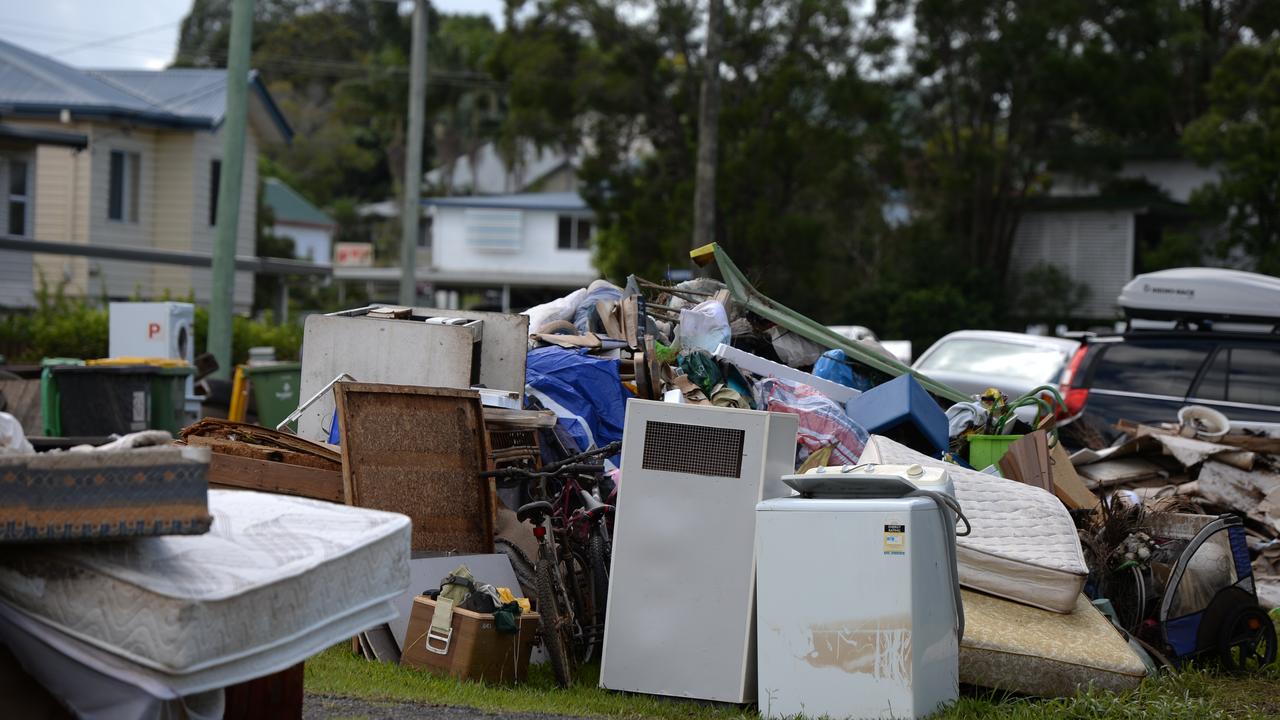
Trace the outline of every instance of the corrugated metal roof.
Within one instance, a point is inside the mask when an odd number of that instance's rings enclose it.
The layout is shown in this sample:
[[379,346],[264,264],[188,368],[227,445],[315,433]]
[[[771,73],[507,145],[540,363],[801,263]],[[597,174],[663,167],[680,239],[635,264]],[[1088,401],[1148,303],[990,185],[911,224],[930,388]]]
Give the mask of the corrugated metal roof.
[[423,199],[422,204],[426,206],[532,210],[582,212],[590,209],[577,192],[554,192],[552,193],[527,193],[500,195],[441,197]]
[[275,220],[279,222],[331,226],[335,224],[333,219],[311,203],[293,188],[277,178],[264,178],[264,203],[272,208]]
[[[226,71],[222,69],[117,70],[87,70],[76,68],[0,39],[0,111],[13,115],[55,117],[63,108],[75,114],[127,118],[169,126],[215,128],[220,124],[225,113]],[[269,117],[286,140],[292,135],[292,130],[256,73],[252,72],[249,79],[251,88]]]

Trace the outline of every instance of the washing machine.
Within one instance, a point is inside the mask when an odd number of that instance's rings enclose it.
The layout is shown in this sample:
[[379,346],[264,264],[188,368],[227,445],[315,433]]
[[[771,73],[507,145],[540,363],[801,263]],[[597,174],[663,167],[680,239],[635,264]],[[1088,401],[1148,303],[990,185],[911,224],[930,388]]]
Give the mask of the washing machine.
[[958,656],[962,619],[954,545],[958,507],[946,469],[911,466],[867,465],[855,467],[830,467],[783,478],[798,494],[757,504],[757,638],[758,706],[763,717],[922,718],[956,700],[958,691]]

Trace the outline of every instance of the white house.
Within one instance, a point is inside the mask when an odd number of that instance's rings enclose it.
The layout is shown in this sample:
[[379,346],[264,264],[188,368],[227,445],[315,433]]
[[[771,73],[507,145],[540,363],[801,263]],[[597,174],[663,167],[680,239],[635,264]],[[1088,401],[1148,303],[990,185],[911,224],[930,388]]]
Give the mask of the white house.
[[[494,297],[492,304],[506,310],[534,304],[586,285],[600,276],[592,264],[592,242],[595,233],[594,218],[588,206],[576,192],[559,192],[435,198],[423,199],[430,221],[429,244],[429,262],[416,268],[420,296],[434,296],[433,301],[443,306],[457,306],[469,294],[487,293]],[[340,282],[367,282],[376,300],[394,299],[400,271],[398,267],[335,267],[333,278]]]
[[576,162],[570,155],[548,148],[537,148],[531,143],[521,142],[519,162],[509,167],[492,142],[481,145],[473,157],[463,156],[451,164],[438,167],[426,172],[424,178],[428,186],[437,188],[447,194],[503,194],[533,192],[571,192],[577,189]]
[[[3,206],[6,216],[0,230],[14,245],[24,240],[140,251],[213,252],[227,74],[224,70],[182,69],[158,71],[82,70],[0,40],[0,120],[10,131],[27,137],[0,143],[0,162],[10,194]],[[69,294],[112,299],[194,296],[197,301],[209,301],[212,275],[208,267],[3,249],[0,259],[3,277],[0,305],[30,306],[39,283],[64,284]],[[244,174],[237,235],[237,255],[254,256],[258,146],[268,142],[288,142],[292,131],[255,72],[250,79],[248,131],[244,151]],[[238,310],[248,309],[253,301],[253,272],[236,273],[235,302]],[[8,217],[10,207],[21,211],[23,217]]]
[[1031,209],[1025,213],[1017,229],[1010,265],[1010,277],[1016,280],[1043,262],[1054,265],[1067,273],[1075,282],[1089,286],[1087,301],[1078,306],[1075,318],[1105,320],[1119,316],[1116,300],[1123,285],[1144,269],[1140,267],[1140,248],[1158,245],[1166,228],[1183,223],[1188,214],[1187,203],[1195,189],[1218,178],[1217,171],[1181,158],[1145,158],[1126,161],[1115,177],[1124,180],[1143,180],[1155,188],[1155,192],[1127,194],[1105,193],[1097,183],[1070,176],[1056,176],[1048,196],[1034,200]]
[[332,260],[332,239],[337,226],[335,221],[293,188],[277,178],[265,178],[263,182],[263,204],[272,210],[273,224],[272,231],[276,236],[292,238],[294,245],[294,258],[322,265],[330,265]]

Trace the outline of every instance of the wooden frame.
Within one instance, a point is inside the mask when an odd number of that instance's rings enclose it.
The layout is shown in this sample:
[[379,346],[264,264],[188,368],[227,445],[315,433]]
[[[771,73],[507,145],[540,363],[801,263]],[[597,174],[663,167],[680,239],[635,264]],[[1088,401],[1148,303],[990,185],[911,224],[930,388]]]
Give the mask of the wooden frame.
[[478,478],[488,462],[489,445],[479,393],[473,390],[367,383],[338,383],[334,389],[338,411],[343,465],[343,494],[346,504],[404,513],[413,520],[412,550],[492,554],[497,499],[494,480]]

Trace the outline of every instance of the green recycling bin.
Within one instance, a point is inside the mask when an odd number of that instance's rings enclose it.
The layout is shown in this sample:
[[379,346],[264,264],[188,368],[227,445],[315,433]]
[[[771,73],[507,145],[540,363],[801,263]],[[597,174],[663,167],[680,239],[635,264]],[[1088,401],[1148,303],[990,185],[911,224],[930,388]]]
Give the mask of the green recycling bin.
[[297,408],[299,401],[301,364],[297,362],[279,362],[250,365],[245,367],[245,372],[250,383],[258,424],[265,427],[273,428]]
[[45,437],[63,437],[60,417],[60,401],[58,385],[53,376],[53,368],[60,366],[83,366],[85,361],[81,359],[57,357],[53,358],[44,358],[41,363],[42,368],[40,380],[42,431]]

